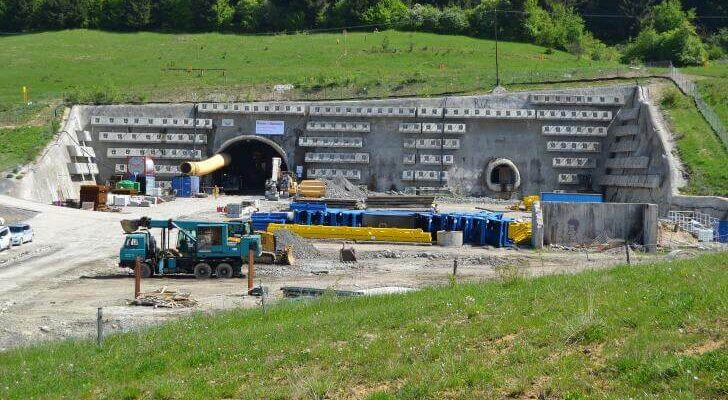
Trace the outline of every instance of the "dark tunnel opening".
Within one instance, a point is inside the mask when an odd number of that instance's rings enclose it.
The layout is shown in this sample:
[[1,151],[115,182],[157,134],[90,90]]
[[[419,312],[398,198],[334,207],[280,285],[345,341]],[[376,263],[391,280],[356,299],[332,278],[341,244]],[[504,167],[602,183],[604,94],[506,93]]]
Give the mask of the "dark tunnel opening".
[[281,158],[281,171],[287,170],[285,157],[270,145],[256,140],[241,140],[229,146],[222,150],[230,156],[231,160],[229,165],[213,173],[213,184],[219,186],[226,194],[263,194],[265,190],[265,181],[271,178],[272,168],[272,159],[276,157]]

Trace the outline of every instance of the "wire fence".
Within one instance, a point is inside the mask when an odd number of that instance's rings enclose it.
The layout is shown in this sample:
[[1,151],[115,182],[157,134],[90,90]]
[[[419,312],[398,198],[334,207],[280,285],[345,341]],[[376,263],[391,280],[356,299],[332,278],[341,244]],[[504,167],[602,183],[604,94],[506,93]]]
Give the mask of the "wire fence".
[[668,73],[668,77],[677,85],[684,94],[690,96],[694,101],[701,114],[721,140],[726,148],[728,148],[728,132],[715,111],[703,100],[698,87],[692,79],[680,72],[678,68],[670,65]]

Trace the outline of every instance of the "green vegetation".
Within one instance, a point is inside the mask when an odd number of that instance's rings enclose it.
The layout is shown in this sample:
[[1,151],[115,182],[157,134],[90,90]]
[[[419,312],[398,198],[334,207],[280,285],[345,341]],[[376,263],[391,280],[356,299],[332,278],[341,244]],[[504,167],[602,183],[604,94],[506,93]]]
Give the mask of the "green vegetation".
[[683,11],[681,0],[666,0],[652,9],[648,17],[643,24],[643,28],[635,40],[630,42],[625,50],[624,58],[628,63],[636,60],[659,61],[672,60],[677,66],[692,65],[704,65],[708,59],[708,53],[701,39],[698,35],[694,24],[695,16],[694,11]]
[[90,340],[68,340],[0,353],[0,397],[11,399],[42,398],[188,398],[366,398],[371,399],[512,398],[726,398],[728,364],[725,293],[728,288],[728,254],[707,254],[694,259],[528,279],[505,273],[502,281],[426,289],[411,294],[347,299],[324,298],[316,301],[285,303],[269,308],[265,314],[258,310],[237,310],[211,315],[200,314],[155,328],[110,336],[99,349]]
[[[690,176],[687,187],[682,190],[690,194],[728,196],[728,169],[725,164],[728,159],[728,151],[699,112],[692,99],[681,94],[677,89],[671,88],[662,99],[661,105],[667,114],[671,129],[677,141],[677,147],[681,159],[688,170]],[[725,112],[725,103],[723,103],[723,112]]]
[[[4,60],[3,72],[0,76],[0,104],[20,102],[20,86],[25,85],[30,88],[31,99],[37,102],[65,96],[73,101],[96,102],[191,99],[193,92],[204,98],[209,91],[223,91],[243,99],[271,94],[272,85],[291,83],[305,91],[301,96],[322,97],[440,93],[448,91],[490,89],[495,81],[493,41],[456,36],[395,32],[300,35],[266,37],[211,34],[175,35],[153,33],[110,33],[95,31],[76,30],[4,37],[0,39],[0,59]],[[594,62],[563,52],[544,53],[546,49],[534,45],[503,42],[500,48],[500,67],[505,80],[516,75],[527,79],[550,73],[563,79],[569,68],[581,68],[598,76],[599,69],[619,67],[616,62]],[[195,68],[225,68],[227,73],[209,71],[201,75],[184,71],[162,71],[168,67],[185,69],[189,66]]]
[[6,128],[0,128],[0,172],[21,164],[25,164],[33,161],[38,154],[48,142],[52,138],[53,134],[47,126],[26,126],[28,127]]

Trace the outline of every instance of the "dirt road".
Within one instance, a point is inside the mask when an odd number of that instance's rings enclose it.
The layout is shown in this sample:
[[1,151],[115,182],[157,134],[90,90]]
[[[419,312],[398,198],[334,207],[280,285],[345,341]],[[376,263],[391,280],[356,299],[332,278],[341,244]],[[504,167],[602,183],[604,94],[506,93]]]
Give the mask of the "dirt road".
[[[175,218],[186,217],[204,219],[221,218],[215,211],[216,206],[239,200],[242,197],[224,197],[220,199],[181,199],[149,208],[127,208],[121,213],[103,213],[64,208],[0,196],[0,213],[19,208],[26,210],[36,233],[35,241],[0,254],[0,350],[43,340],[95,334],[96,307],[103,307],[106,332],[121,331],[157,323],[195,311],[257,306],[259,299],[242,295],[246,289],[246,279],[216,280],[196,280],[190,277],[172,276],[145,280],[142,287],[149,290],[164,287],[189,291],[200,304],[192,309],[162,309],[128,306],[126,301],[133,297],[133,280],[130,273],[117,267],[117,253],[124,237],[119,224],[120,219],[147,216],[158,218]],[[599,268],[624,260],[621,251],[588,255],[566,251],[534,251],[480,247],[446,248],[427,246],[368,244],[354,244],[360,261],[352,264],[340,263],[338,259],[339,242],[315,242],[323,256],[315,260],[301,260],[296,266],[258,265],[257,282],[270,288],[271,300],[280,298],[280,286],[310,286],[320,288],[363,289],[391,286],[415,288],[430,285],[446,284],[455,258],[459,259],[458,274],[462,281],[490,279],[503,274],[503,270],[517,268],[521,273],[533,275],[574,272],[589,268]],[[262,202],[262,210],[266,211],[286,205],[281,203]],[[459,205],[449,203],[445,208],[454,209]],[[469,204],[462,209],[472,209],[475,205]]]

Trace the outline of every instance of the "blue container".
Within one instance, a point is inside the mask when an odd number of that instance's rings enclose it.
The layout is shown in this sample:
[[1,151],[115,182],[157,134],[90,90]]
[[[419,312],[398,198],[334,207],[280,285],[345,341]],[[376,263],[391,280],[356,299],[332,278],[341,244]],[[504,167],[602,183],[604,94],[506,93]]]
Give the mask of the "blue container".
[[728,220],[722,220],[717,222],[717,227],[715,230],[716,234],[715,235],[715,241],[723,243],[728,243]]
[[175,191],[178,197],[192,197],[199,193],[200,182],[200,178],[197,176],[192,176],[183,175],[179,176],[174,176],[172,179],[172,187]]
[[603,203],[603,194],[570,193],[564,193],[546,192],[542,192],[540,196],[540,202],[564,202],[587,203]]

